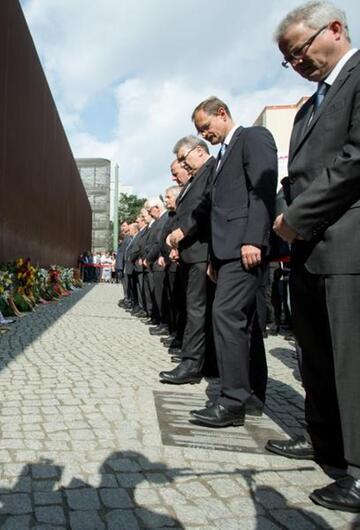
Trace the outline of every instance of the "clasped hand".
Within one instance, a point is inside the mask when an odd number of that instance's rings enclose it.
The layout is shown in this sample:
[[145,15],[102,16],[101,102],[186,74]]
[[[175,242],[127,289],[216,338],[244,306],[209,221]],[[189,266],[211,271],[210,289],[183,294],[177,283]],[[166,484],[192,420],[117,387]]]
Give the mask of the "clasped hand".
[[280,214],[275,220],[273,227],[273,229],[277,235],[290,244],[294,242],[294,240],[303,240],[303,238],[293,229],[288,225],[284,218],[284,214]]

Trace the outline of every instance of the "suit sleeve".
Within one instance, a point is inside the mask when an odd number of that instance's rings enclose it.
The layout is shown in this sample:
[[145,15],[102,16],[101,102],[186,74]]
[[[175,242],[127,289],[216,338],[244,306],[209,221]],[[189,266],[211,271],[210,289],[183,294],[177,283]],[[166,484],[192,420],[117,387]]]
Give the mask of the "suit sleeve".
[[[299,234],[305,239],[309,241],[323,232],[331,225],[341,218],[344,214],[360,197],[360,79],[352,98],[352,108],[348,131],[342,148],[331,164],[320,172],[303,192],[295,198],[285,215],[286,222]],[[334,122],[334,129],[337,123]]]
[[192,209],[188,214],[182,218],[178,225],[184,233],[186,237],[195,238],[199,232],[209,231],[210,222],[211,202],[211,195],[213,175],[213,166],[207,179],[206,184],[201,195]]
[[268,247],[272,221],[275,210],[275,203],[277,180],[277,149],[273,138],[270,132],[266,129],[262,127],[252,127],[245,130],[246,138],[244,142],[243,157],[244,168],[247,181],[248,195],[248,219],[246,231],[243,240],[243,244],[249,244],[261,247]]

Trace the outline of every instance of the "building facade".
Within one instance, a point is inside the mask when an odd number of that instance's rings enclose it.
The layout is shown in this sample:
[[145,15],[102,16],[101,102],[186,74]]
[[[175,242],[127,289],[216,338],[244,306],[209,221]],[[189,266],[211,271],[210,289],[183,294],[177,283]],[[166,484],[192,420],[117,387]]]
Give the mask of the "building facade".
[[111,170],[111,163],[109,160],[100,158],[78,158],[76,162],[80,175],[88,197],[92,212],[92,252],[98,252],[105,251],[110,249],[112,245],[112,231],[110,221],[110,192]]
[[278,154],[279,188],[281,179],[287,175],[288,154],[289,152],[290,138],[294,120],[296,114],[303,104],[307,101],[308,97],[302,97],[297,103],[288,105],[282,105],[266,106],[255,121],[254,125],[259,126],[263,126],[270,130],[274,137],[278,150]]

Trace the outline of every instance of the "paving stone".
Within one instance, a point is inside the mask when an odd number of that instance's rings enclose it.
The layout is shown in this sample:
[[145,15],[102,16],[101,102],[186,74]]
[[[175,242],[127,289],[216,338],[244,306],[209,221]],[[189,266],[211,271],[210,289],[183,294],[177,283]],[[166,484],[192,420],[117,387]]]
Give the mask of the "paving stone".
[[76,511],[70,512],[69,516],[70,520],[70,530],[105,530],[105,526],[104,522],[100,519],[99,514],[95,511]]
[[32,512],[32,508],[30,496],[27,494],[18,493],[14,494],[9,493],[11,494],[1,495],[0,513],[7,514],[24,514]]
[[1,529],[4,530],[27,530],[31,528],[31,518],[28,514],[24,516],[11,516],[7,517],[5,521],[1,522]]
[[222,518],[231,517],[232,515],[231,511],[227,507],[222,500],[215,498],[199,498],[194,500],[194,501],[199,508],[201,508],[202,512],[207,514],[207,517],[211,520]]
[[198,524],[202,525],[207,524],[208,520],[207,515],[199,508],[190,504],[185,505],[181,505],[173,506],[173,509],[179,521],[180,521],[184,524]]
[[274,510],[271,515],[275,520],[289,528],[297,528],[303,530],[316,530],[317,526],[316,526],[315,522],[308,518],[304,514],[299,511],[292,509],[286,509],[284,510]]
[[99,491],[101,502],[108,508],[130,508],[134,506],[134,505],[126,490],[118,488],[117,489],[113,488],[101,488]]
[[34,500],[35,504],[40,505],[62,504],[62,496],[60,491],[47,491],[43,492],[34,492]]
[[48,523],[55,524],[60,524],[65,523],[65,518],[63,508],[59,506],[48,506],[42,507],[35,508],[35,516],[38,522]]
[[82,489],[67,490],[66,493],[67,500],[70,508],[74,510],[95,510],[100,508],[100,504],[97,492],[92,489],[87,489]]
[[108,530],[119,530],[123,529],[130,530],[139,530],[140,528],[137,520],[134,514],[131,510],[112,510],[106,514],[105,519],[106,517],[107,526]]
[[168,511],[165,507],[161,508],[159,507],[155,507],[153,512],[151,509],[139,508],[135,510],[136,515],[141,519],[146,528],[171,527],[175,526],[178,522],[177,520],[171,517]]

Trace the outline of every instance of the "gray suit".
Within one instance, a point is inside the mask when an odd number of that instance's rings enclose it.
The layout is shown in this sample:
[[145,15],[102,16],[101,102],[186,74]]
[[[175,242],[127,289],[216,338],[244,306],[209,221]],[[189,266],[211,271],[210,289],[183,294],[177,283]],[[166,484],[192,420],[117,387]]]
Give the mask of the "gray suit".
[[360,51],[348,60],[328,92],[322,104],[312,117],[314,97],[310,98],[296,116],[291,141],[289,157],[289,175],[286,190],[289,207],[285,215],[285,221],[306,240],[294,242],[292,252],[291,296],[295,331],[302,350],[301,370],[306,394],[305,410],[308,429],[314,445],[318,461],[343,466],[347,464],[360,471],[360,394],[359,390],[360,358],[359,350],[360,344],[360,159]]

